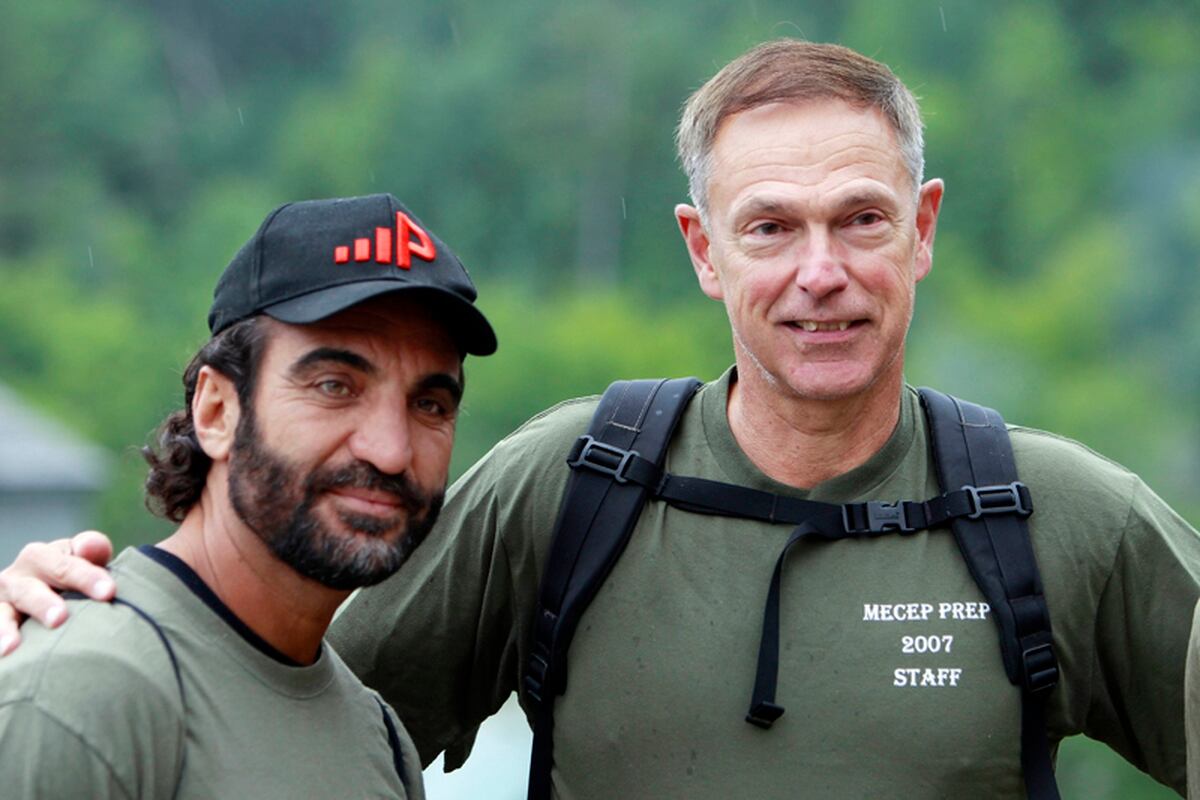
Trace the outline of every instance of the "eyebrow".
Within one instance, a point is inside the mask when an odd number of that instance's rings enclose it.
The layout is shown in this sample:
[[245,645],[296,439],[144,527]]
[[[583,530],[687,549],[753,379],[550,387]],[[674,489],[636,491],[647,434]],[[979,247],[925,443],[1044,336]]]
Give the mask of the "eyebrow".
[[[320,347],[309,352],[293,363],[289,370],[291,375],[298,376],[319,365],[329,362],[339,363],[348,366],[365,374],[372,375],[378,372],[377,367],[363,356],[348,350],[338,348]],[[418,382],[417,387],[421,391],[442,390],[449,392],[456,404],[460,402],[464,391],[462,381],[449,373],[439,372],[427,375]]]
[[450,393],[456,405],[460,402],[463,394],[463,385],[459,379],[447,373],[434,373],[424,377],[418,384],[418,388],[425,391],[434,390],[444,390]]
[[345,349],[325,347],[320,347],[309,352],[293,363],[289,370],[292,375],[301,374],[320,364],[328,362],[339,363],[367,374],[372,374],[378,371],[375,365],[361,355]]

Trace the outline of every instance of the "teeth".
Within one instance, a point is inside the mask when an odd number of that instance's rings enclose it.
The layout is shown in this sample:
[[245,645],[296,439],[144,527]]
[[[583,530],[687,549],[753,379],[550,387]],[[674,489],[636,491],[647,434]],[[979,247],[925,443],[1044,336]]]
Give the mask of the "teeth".
[[845,331],[849,325],[849,321],[831,322],[819,322],[808,320],[803,320],[795,323],[807,332],[826,331]]

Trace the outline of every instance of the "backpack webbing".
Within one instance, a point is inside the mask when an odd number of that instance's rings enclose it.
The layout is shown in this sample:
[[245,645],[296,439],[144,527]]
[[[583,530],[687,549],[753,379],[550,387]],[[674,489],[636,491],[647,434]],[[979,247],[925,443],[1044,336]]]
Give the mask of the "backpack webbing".
[[613,383],[602,398],[586,435],[577,442],[571,462],[591,464],[591,469],[572,469],[541,582],[532,649],[522,688],[536,706],[530,773],[530,798],[549,798],[552,761],[553,702],[565,689],[565,655],[579,618],[623,550],[650,489],[628,480],[625,474],[639,450],[648,454],[653,465],[661,469],[667,446],[684,407],[701,383],[695,378],[669,380],[646,380]]
[[[1021,760],[1028,798],[1058,798],[1045,723],[1045,703],[1059,676],[1052,640],[1049,613],[1026,522],[1023,517],[1008,513],[953,520],[951,528],[971,574],[988,601],[1000,630],[1001,653],[1009,680],[1022,690]],[[938,480],[943,490],[957,486],[984,487],[1018,480],[1011,445],[1003,419],[996,411],[923,387],[919,392],[927,420]]]
[[973,577],[995,612],[1007,676],[1022,692],[1021,760],[1029,800],[1058,800],[1045,729],[1044,701],[1058,679],[1048,615],[1024,518],[1033,510],[1028,491],[1017,479],[1006,427],[997,412],[927,389],[921,390],[938,480],[945,494],[927,501],[867,502],[839,506],[785,497],[725,483],[664,473],[662,467],[670,437],[700,381],[693,379],[615,382],[603,396],[587,433],[577,440],[568,459],[572,471],[560,510],[542,582],[523,690],[535,713],[528,800],[550,800],[554,697],[565,691],[566,653],[578,621],[624,548],[646,500],[653,496],[683,510],[797,525],[778,558],[766,604],[755,685],[747,721],[767,729],[785,712],[775,701],[778,661],[781,575],[788,552],[797,541],[912,533],[949,522]]

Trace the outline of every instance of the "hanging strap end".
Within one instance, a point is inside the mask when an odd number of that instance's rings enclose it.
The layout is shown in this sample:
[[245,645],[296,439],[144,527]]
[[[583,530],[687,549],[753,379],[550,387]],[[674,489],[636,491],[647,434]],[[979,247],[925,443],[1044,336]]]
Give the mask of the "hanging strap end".
[[769,729],[778,718],[783,715],[785,708],[769,701],[760,701],[752,707],[746,717],[746,721],[751,724],[764,729]]

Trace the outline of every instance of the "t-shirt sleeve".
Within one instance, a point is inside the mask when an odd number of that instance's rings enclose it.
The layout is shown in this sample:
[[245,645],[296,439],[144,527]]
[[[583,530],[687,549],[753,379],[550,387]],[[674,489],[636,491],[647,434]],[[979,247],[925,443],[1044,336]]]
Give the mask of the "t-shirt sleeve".
[[377,586],[358,591],[335,618],[327,638],[360,679],[379,692],[403,720],[426,766],[445,750],[447,770],[455,768],[466,759],[479,724],[498,710],[517,685],[522,649],[532,621],[541,564],[567,477],[566,455],[574,438],[585,428],[593,406],[582,404],[541,414],[496,446],[451,488],[437,526],[398,573]]
[[55,632],[26,626],[26,643],[0,666],[0,794],[6,797],[160,798],[173,796],[182,768],[184,733],[181,698],[165,648],[145,622],[134,618],[128,609],[97,603],[74,607],[67,624]]
[[[1141,482],[1137,480],[1111,574],[1098,603],[1090,704],[1083,733],[1105,742],[1139,768],[1182,793],[1186,790],[1188,738],[1184,717],[1185,672],[1193,609],[1200,594],[1200,535]],[[1193,751],[1199,745],[1191,734]]]

